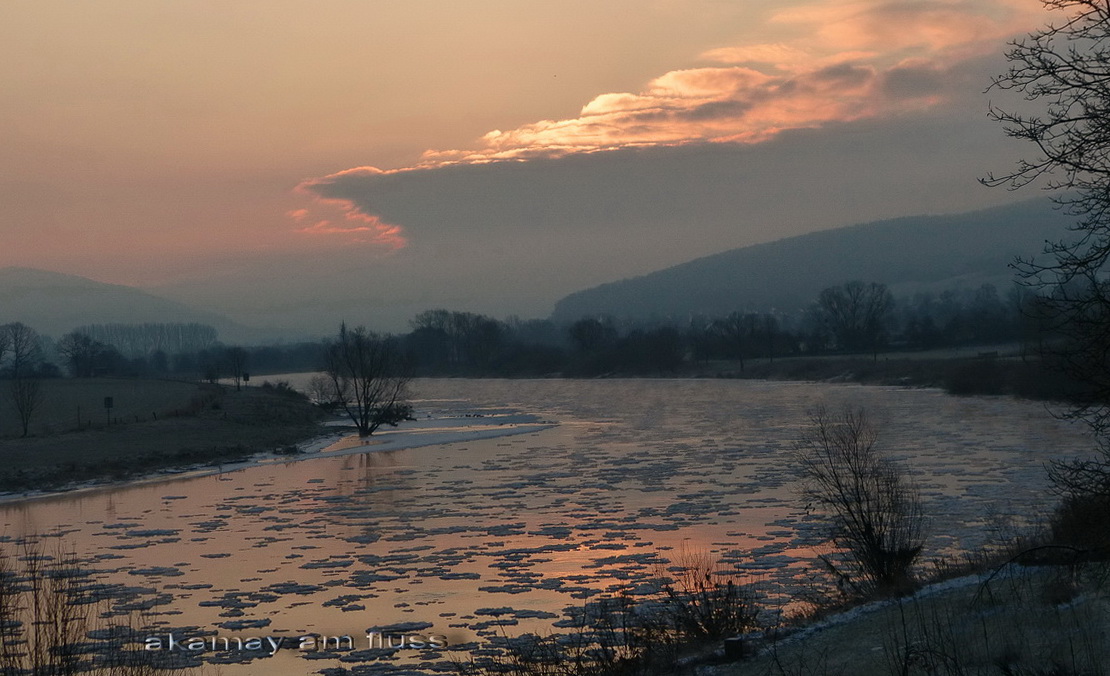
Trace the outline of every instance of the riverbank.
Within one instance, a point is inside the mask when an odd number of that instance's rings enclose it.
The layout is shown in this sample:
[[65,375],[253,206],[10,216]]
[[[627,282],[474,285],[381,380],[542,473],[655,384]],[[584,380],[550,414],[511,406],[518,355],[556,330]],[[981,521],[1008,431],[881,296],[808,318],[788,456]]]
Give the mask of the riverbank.
[[294,453],[298,445],[324,434],[324,414],[298,393],[281,387],[251,387],[238,391],[214,385],[155,381],[56,381],[45,399],[40,419],[53,422],[82,409],[72,402],[103,392],[113,392],[113,409],[120,414],[109,418],[102,408],[103,420],[90,421],[91,406],[85,405],[81,428],[59,433],[0,439],[0,457],[5,458],[0,471],[0,490],[10,492],[53,490],[79,483],[129,480],[165,469],[208,464],[217,465],[240,462],[257,453]]
[[[935,390],[726,380],[459,380],[413,381],[414,420],[375,434],[368,445],[299,454],[315,461],[287,463],[279,456],[267,464],[214,476],[99,489],[7,505],[4,522],[11,537],[59,530],[75,551],[104,562],[106,581],[143,589],[128,604],[155,604],[173,625],[224,631],[268,623],[266,633],[294,635],[323,629],[358,635],[369,627],[405,622],[430,623],[429,631],[447,635],[462,660],[491,648],[503,634],[546,633],[571,608],[625,589],[637,596],[652,593],[656,559],[674,561],[682,547],[719,554],[769,595],[759,603],[773,613],[806,579],[805,562],[822,539],[792,493],[788,453],[812,406],[863,406],[877,415],[891,451],[912,460],[942,531],[929,544],[929,557],[945,551],[973,551],[986,538],[982,515],[1036,508],[1045,460],[1086,447],[1038,404],[999,397],[958,401]],[[395,451],[403,443],[442,441],[468,430],[484,434],[525,427],[512,421],[521,409],[562,424],[537,434]],[[350,661],[306,662],[291,653],[264,664],[274,674],[301,674],[325,667],[357,669]],[[410,658],[449,667],[450,654]],[[228,673],[253,673],[250,665]]]
[[[347,419],[330,416],[288,386],[245,387],[238,391],[225,385],[193,384],[168,381],[163,387],[144,380],[128,383],[146,395],[159,391],[174,409],[130,422],[123,416],[115,422],[55,435],[0,440],[0,452],[9,460],[0,471],[0,502],[10,502],[67,492],[108,489],[119,486],[220,474],[272,463],[282,463],[370,452],[384,452],[538,432],[558,423],[511,410],[491,413],[437,411],[434,416],[422,411],[419,419],[380,429],[372,437],[359,438]],[[98,382],[98,392],[112,384]],[[76,383],[83,390],[88,384]]]
[[955,395],[1006,395],[1041,401],[1067,401],[1078,397],[1081,386],[1055,370],[1048,368],[1038,359],[1026,359],[994,349],[960,356],[929,356],[894,353],[880,354],[876,357],[856,355],[782,358],[773,360],[764,359],[749,361],[742,366],[737,361],[719,362],[688,366],[683,375],[693,377],[843,383],[847,382],[871,385],[938,388]]
[[1108,565],[1103,561],[1083,564],[1027,566],[1007,563],[978,573],[924,587],[912,596],[867,603],[783,635],[777,640],[749,637],[746,658],[728,664],[704,665],[695,669],[697,676],[762,676],[769,674],[884,676],[891,674],[1058,674],[1062,676],[1100,673],[1103,666],[1110,663],[1110,600],[1106,597]]

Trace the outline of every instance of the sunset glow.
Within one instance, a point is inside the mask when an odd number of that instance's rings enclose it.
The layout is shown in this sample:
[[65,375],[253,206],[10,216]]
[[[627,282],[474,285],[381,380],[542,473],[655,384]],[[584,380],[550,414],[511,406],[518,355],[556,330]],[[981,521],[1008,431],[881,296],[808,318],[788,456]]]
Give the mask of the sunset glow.
[[[311,183],[306,183],[296,189],[299,193],[309,194],[313,208],[302,208],[290,211],[286,215],[301,227],[296,228],[297,233],[309,235],[344,235],[351,243],[374,245],[386,251],[391,251],[403,248],[407,243],[399,226],[386,223],[376,216],[361,212],[351,200],[322,198],[311,193]],[[358,168],[344,173],[358,173],[364,171],[371,173],[381,173],[368,168]]]
[[[336,0],[317,5],[281,0],[198,7],[118,0],[76,5],[50,0],[0,6],[0,75],[7,85],[0,112],[6,150],[0,158],[0,264],[40,267],[121,283],[185,288],[214,274],[241,274],[240,287],[259,283],[240,270],[272,270],[271,258],[359,251],[367,274],[399,265],[433,299],[432,277],[466,263],[474,276],[494,281],[506,254],[546,252],[528,268],[568,292],[574,284],[607,282],[609,247],[644,247],[622,275],[735,246],[874,217],[993,204],[1006,197],[978,192],[974,172],[997,167],[1006,139],[983,126],[987,86],[1008,40],[1039,24],[1046,14],[1037,0],[801,1],[769,6],[765,2],[569,0],[558,8],[492,2],[399,4]],[[791,181],[828,185],[827,157],[802,158],[807,148],[834,144],[848,125],[865,139],[878,132],[891,163],[919,157],[922,142],[939,165],[945,153],[977,152],[984,165],[942,187],[931,180],[872,199],[852,177],[873,167],[874,151],[844,158],[837,204],[805,205],[807,213],[770,215],[766,201],[777,163],[790,164]],[[671,162],[685,174],[702,172],[703,198],[687,200],[679,193]],[[695,160],[701,148],[737,149],[731,170]],[[927,141],[922,125],[951,125],[952,146]],[[779,155],[768,147],[810,132],[814,141]],[[670,219],[685,224],[680,246],[666,242]],[[761,156],[757,181],[741,157],[747,147]],[[764,214],[756,224],[723,220],[729,214]],[[886,177],[905,164],[874,169]],[[459,258],[458,248],[487,242]]]
[[[1110,4],[1065,0],[191,0],[0,0],[0,517],[6,525],[0,615],[3,674],[64,670],[284,676],[307,674],[755,674],[888,673],[892,665],[943,661],[952,673],[1101,674],[1110,657],[1098,554],[1110,552],[1106,526],[1090,515],[1110,511],[1110,319],[1088,310],[1110,304],[1110,121]],[[995,569],[1001,535],[1036,546]]]
[[[416,164],[386,171],[370,167],[347,170],[302,183],[297,190],[311,194],[312,188],[359,171],[371,179],[382,174],[497,162],[517,162],[631,148],[678,146],[695,143],[760,143],[786,130],[816,128],[830,123],[891,116],[943,106],[953,95],[946,82],[968,61],[998,50],[999,43],[1032,20],[1037,4],[998,0],[991,2],[862,2],[850,3],[818,2],[781,10],[768,18],[768,26],[787,26],[795,37],[784,42],[717,47],[701,52],[699,60],[716,64],[672,70],[649,81],[640,91],[602,93],[585,104],[574,118],[538,120],[512,129],[488,131],[469,148],[424,151]],[[341,228],[327,231],[343,235]]]

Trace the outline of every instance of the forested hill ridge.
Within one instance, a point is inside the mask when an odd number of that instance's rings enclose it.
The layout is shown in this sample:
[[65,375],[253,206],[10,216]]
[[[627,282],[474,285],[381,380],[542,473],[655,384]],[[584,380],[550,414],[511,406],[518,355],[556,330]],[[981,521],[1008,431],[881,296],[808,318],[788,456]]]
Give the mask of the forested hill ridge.
[[19,321],[31,326],[41,333],[60,336],[80,325],[120,323],[126,324],[171,322],[176,323],[198,323],[214,326],[224,340],[238,341],[258,339],[262,332],[245,327],[222,315],[198,309],[126,286],[99,282],[78,276],[24,267],[0,267],[0,322]]
[[823,231],[721,252],[639,277],[609,283],[568,295],[557,303],[551,319],[570,322],[584,316],[608,315],[623,319],[681,318],[693,315],[722,316],[736,310],[793,312],[811,303],[823,288],[855,279],[885,283],[895,295],[908,296],[919,291],[939,291],[960,286],[974,288],[988,282],[1004,290],[1014,278],[1008,266],[1017,255],[1027,258],[1043,250],[1045,241],[1063,239],[1074,219],[1054,209],[1050,200],[1041,199],[956,215],[907,217]]

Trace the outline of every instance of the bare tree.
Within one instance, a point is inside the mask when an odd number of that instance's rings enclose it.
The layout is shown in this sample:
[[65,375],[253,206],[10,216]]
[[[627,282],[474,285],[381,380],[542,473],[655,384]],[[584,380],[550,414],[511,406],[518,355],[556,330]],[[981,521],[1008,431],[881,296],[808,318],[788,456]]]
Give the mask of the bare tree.
[[130,359],[143,357],[161,350],[169,354],[176,354],[184,352],[194,352],[215,346],[218,341],[218,333],[216,329],[207,325],[196,323],[159,323],[129,324],[114,323],[110,324],[94,324],[77,327],[75,331],[89,336],[95,340],[115,348]]
[[0,370],[2,370],[6,354],[9,350],[10,346],[10,338],[6,326],[0,326]]
[[30,422],[35,411],[39,409],[43,401],[43,397],[40,380],[27,377],[19,377],[11,380],[11,394],[21,425],[21,437],[26,437],[28,434]]
[[231,347],[226,349],[225,356],[228,366],[235,381],[237,391],[241,391],[241,385],[244,373],[246,369],[249,355],[246,350],[241,347]]
[[332,384],[332,394],[357,428],[360,436],[369,436],[383,424],[395,425],[410,416],[411,410],[405,399],[410,378],[400,350],[392,338],[368,331],[363,327],[349,329],[343,323],[337,337],[325,346],[325,372]]
[[99,589],[94,571],[85,567],[75,554],[60,549],[54,553],[44,552],[34,544],[25,544],[21,552],[0,551],[0,674],[27,674],[59,676],[86,674],[97,676],[153,676],[160,673],[190,673],[194,668],[171,665],[164,652],[145,650],[141,638],[144,633],[137,616],[120,617],[110,606],[109,600]]
[[694,362],[708,364],[712,351],[714,335],[712,323],[704,317],[696,316],[690,319],[686,332],[686,339],[689,344]]
[[73,377],[90,377],[94,375],[97,358],[109,347],[83,333],[74,331],[64,335],[56,344],[57,351],[67,362]]
[[450,311],[443,309],[425,311],[416,316],[410,323],[414,331],[441,336],[446,353],[443,356],[448,364],[455,366],[464,366],[481,368],[488,366],[501,346],[509,330],[508,326],[502,322],[486,316],[467,312]]
[[223,346],[218,344],[197,352],[197,360],[200,374],[203,380],[213,384],[217,383],[221,377],[224,359],[224,350]]
[[878,348],[884,337],[887,322],[893,307],[893,297],[885,285],[854,280],[841,285],[824,289],[819,295],[818,305],[823,316],[841,349],[852,351],[870,349],[877,361]]
[[1010,111],[992,104],[990,116],[1002,124],[1008,136],[1030,143],[1032,154],[1019,162],[1011,172],[982,179],[983,184],[1018,189],[1040,181],[1061,208],[1077,219],[1068,236],[1046,244],[1042,257],[1018,261],[1017,268],[1025,284],[1038,292],[1037,317],[1057,340],[1041,342],[1041,356],[1086,388],[1065,416],[1087,422],[1101,445],[1100,459],[1055,465],[1053,475],[1059,489],[1070,494],[1110,492],[1110,235],[1110,3],[1093,0],[1045,0],[1046,9],[1062,13],[1061,19],[1012,43],[1006,54],[1010,68],[994,80],[990,90],[1020,94],[1026,103],[1013,102]]
[[33,329],[19,322],[15,322],[0,327],[0,332],[3,336],[9,353],[7,372],[11,379],[10,392],[20,421],[23,437],[27,436],[31,418],[36,409],[40,406],[42,398],[39,382],[32,377],[36,366],[41,359],[41,348],[38,334]]
[[1105,276],[1110,255],[1110,136],[1106,132],[1110,119],[1110,5],[1092,0],[1048,0],[1045,7],[1069,14],[1062,20],[1011,44],[1007,56],[1011,67],[992,82],[992,90],[1017,92],[1032,104],[1028,112],[1008,111],[992,105],[990,115],[1003,124],[1007,135],[1034,144],[1033,158],[1021,160],[1013,171],[999,176],[989,175],[982,182],[1017,189],[1044,178],[1044,187],[1054,192],[1054,201],[1077,219],[1069,238],[1047,243],[1043,258],[1018,261],[1017,267],[1026,284],[1038,291],[1043,299],[1038,309],[1047,316],[1049,329],[1063,337],[1062,343],[1046,345],[1045,353],[1067,373],[1090,388],[1088,400],[1075,408],[1070,415],[1088,422],[1101,438],[1110,434],[1110,290]]
[[779,323],[776,317],[770,314],[765,314],[762,320],[764,334],[766,341],[766,350],[770,362],[773,363],[775,354],[776,338],[779,333]]
[[569,327],[568,334],[572,343],[577,350],[584,353],[594,352],[610,346],[617,341],[617,330],[607,318],[604,320],[596,318],[582,318]]
[[[822,408],[811,415],[810,426],[799,441],[796,461],[800,469],[802,497],[830,521],[832,542],[849,554],[856,573],[880,590],[898,592],[907,590],[913,586],[912,567],[924,544],[923,529],[924,522],[919,493],[899,468],[874,447],[879,436],[863,410],[848,410],[839,416],[833,416]],[[844,572],[826,557],[824,562],[838,572]]]
[[38,333],[30,327],[20,322],[15,322],[0,327],[0,331],[6,334],[9,351],[11,355],[9,362],[9,370],[12,377],[17,378],[25,376],[37,363],[41,358],[41,351]]
[[339,393],[338,398],[331,378],[326,375],[321,374],[317,374],[310,379],[307,385],[306,392],[310,399],[318,405],[326,407],[337,405],[339,401],[347,398],[347,393]]
[[728,344],[739,362],[741,372],[745,367],[744,356],[748,349],[751,341],[757,331],[758,315],[750,313],[737,312],[730,313],[727,317],[714,321],[714,327],[717,332]]

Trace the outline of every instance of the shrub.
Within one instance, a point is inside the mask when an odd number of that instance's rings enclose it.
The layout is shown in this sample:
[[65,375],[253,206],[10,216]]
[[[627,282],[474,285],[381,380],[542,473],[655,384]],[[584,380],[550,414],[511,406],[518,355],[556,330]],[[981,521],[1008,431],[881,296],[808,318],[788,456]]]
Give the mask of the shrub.
[[1056,544],[1071,546],[1084,551],[1088,558],[1104,559],[1110,557],[1110,530],[1105,523],[1110,512],[1110,496],[1097,493],[1067,495],[1063,498],[1053,514],[1050,522],[1052,541]]
[[1110,531],[1105,523],[1110,511],[1110,447],[1105,442],[1100,446],[1097,457],[1092,458],[1055,461],[1050,465],[1049,476],[1055,491],[1062,497],[1050,521],[1051,534],[1054,543],[1071,546],[1084,550],[1087,555],[1094,558],[1110,558]]
[[17,565],[10,554],[0,552],[0,673],[46,675],[95,674],[105,676],[152,676],[156,673],[180,673],[184,670],[157,663],[160,655],[143,651],[137,643],[139,634],[129,623],[108,625],[105,598],[97,596],[88,571],[80,566],[73,554],[49,556],[29,545],[24,548]]
[[303,400],[307,398],[304,394],[292,387],[289,381],[283,380],[272,382],[265,380],[261,385],[262,389],[267,391],[290,399],[299,400]]
[[559,624],[572,627],[570,632],[543,637],[528,635],[515,638],[501,637],[494,653],[457,666],[463,674],[478,676],[505,674],[520,676],[643,676],[675,672],[682,649],[752,630],[756,627],[758,612],[755,594],[751,586],[718,569],[721,564],[707,554],[693,555],[683,551],[674,567],[657,569],[655,582],[660,590],[635,603],[628,595],[604,598],[567,611],[574,619]]
[[923,518],[919,493],[897,466],[875,448],[878,434],[863,410],[848,410],[836,418],[821,409],[811,415],[811,424],[798,443],[796,458],[802,481],[801,494],[808,501],[807,509],[816,509],[830,522],[832,543],[848,554],[850,570],[845,570],[828,556],[821,559],[857,592],[867,591],[856,580],[861,578],[880,592],[903,593],[913,588],[912,567],[923,547]]
[[707,553],[696,554],[683,550],[680,555],[678,565],[668,570],[669,576],[658,575],[662,578],[663,602],[663,616],[669,625],[669,630],[683,641],[723,639],[753,630],[757,626],[758,608],[750,586],[742,583],[729,574],[718,570],[719,564]]

